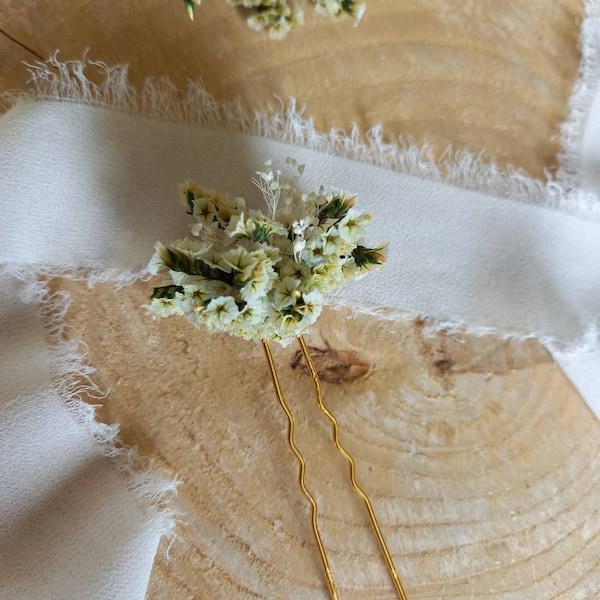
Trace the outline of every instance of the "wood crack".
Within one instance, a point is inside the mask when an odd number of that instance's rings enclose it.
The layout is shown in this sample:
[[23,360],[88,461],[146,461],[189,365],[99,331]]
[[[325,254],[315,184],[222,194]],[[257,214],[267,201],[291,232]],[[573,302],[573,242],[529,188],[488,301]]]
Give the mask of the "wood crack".
[[24,50],[43,62],[44,58],[40,54],[4,30],[0,28],[0,35],[6,38],[20,47]]

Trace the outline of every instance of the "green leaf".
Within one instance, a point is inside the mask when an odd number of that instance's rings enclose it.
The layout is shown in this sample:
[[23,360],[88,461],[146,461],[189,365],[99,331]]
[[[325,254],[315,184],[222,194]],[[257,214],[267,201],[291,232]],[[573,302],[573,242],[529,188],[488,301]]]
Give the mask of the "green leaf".
[[186,199],[188,207],[187,215],[192,215],[193,213],[194,208],[195,204],[195,197],[193,191],[190,189],[188,189],[186,195]]
[[173,285],[166,285],[168,286],[155,287],[151,296],[151,299],[173,299],[176,293],[183,293],[185,289],[181,286]]
[[264,223],[254,223],[254,229],[251,235],[252,239],[259,243],[267,243],[272,235],[272,228],[268,224]]
[[190,20],[193,21],[194,19],[194,8],[195,8],[193,0],[183,0],[186,7],[187,13]]
[[230,285],[234,284],[234,273],[228,273],[217,268],[212,267],[199,258],[195,258],[192,263],[190,270],[187,273],[191,275],[198,275],[210,280],[218,280]]
[[366,268],[375,265],[383,265],[385,262],[385,257],[383,253],[385,246],[383,246],[376,248],[368,248],[359,244],[352,252],[352,256],[354,259],[356,265],[359,269]]
[[318,214],[319,224],[321,224],[327,220],[332,219],[337,221],[343,219],[347,214],[349,210],[354,204],[354,198],[346,198],[342,196],[337,196],[333,198],[319,210]]
[[355,0],[341,0],[341,5],[342,11],[343,11],[349,14],[351,13],[355,6]]
[[170,270],[190,274],[193,259],[185,253],[170,247],[166,247],[167,256],[162,258],[166,265]]

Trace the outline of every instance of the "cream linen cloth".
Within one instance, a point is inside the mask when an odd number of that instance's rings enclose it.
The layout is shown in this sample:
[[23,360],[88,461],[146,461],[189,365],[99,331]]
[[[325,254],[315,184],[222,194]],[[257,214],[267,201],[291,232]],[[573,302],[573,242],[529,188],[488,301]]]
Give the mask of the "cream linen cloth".
[[[446,326],[464,326],[472,331],[537,337],[546,343],[591,407],[600,415],[600,354],[597,329],[600,312],[600,180],[597,167],[600,156],[600,102],[595,71],[591,66],[574,115],[564,180],[547,187],[520,176],[474,191],[259,136],[199,127],[88,105],[83,91],[78,102],[23,99],[0,119],[0,262],[8,266],[0,283],[1,362],[0,425],[0,599],[143,599],[159,537],[169,528],[168,514],[161,512],[163,484],[150,476],[133,475],[127,456],[113,448],[112,432],[96,424],[78,400],[76,377],[85,370],[73,349],[52,343],[60,340],[60,306],[48,299],[43,285],[33,282],[31,272],[76,273],[87,267],[97,276],[122,281],[145,266],[155,241],[180,237],[186,230],[185,211],[174,202],[177,185],[186,178],[259,201],[249,179],[268,157],[282,163],[288,155],[307,165],[305,185],[340,185],[359,196],[362,208],[373,215],[373,236],[389,240],[389,265],[382,271],[345,289],[335,301],[369,310],[427,316]],[[293,139],[298,121],[280,123],[280,139]],[[592,15],[586,23],[588,40],[598,26]],[[302,144],[311,145],[311,136],[303,135]],[[502,198],[488,191],[503,188]],[[528,189],[535,198],[526,202]]]
[[91,411],[76,400],[77,374],[86,375],[85,367],[76,368],[77,358],[73,348],[49,345],[49,336],[61,333],[58,322],[50,326],[40,306],[44,291],[38,286],[3,273],[0,277],[0,329],[2,341],[0,355],[0,597],[7,600],[128,599],[143,598],[159,538],[169,528],[168,515],[159,513],[143,496],[158,492],[162,484],[153,478],[143,483],[144,474],[136,476],[139,489],[133,490],[133,477],[126,478],[106,456],[107,452],[119,453],[108,442],[115,432],[93,422]]

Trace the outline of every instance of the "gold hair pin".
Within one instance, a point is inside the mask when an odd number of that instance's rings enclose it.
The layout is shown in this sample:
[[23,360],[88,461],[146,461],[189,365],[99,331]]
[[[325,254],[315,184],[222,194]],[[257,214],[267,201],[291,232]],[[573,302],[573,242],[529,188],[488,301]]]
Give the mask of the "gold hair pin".
[[338,600],[339,596],[319,529],[317,502],[305,483],[306,462],[295,441],[295,419],[284,397],[270,345],[272,339],[284,346],[297,339],[314,384],[317,405],[331,424],[334,446],[347,462],[352,489],[363,501],[399,600],[408,600],[369,497],[357,481],[355,460],[341,441],[339,423],[325,404],[321,381],[303,335],[316,321],[322,310],[328,295],[341,287],[346,280],[361,276],[372,266],[382,265],[384,261],[383,247],[372,248],[364,245],[362,239],[369,216],[354,209],[355,197],[323,188],[307,194],[298,184],[305,167],[288,158],[285,164],[294,174],[285,178],[281,170],[274,170],[269,161],[253,180],[264,198],[268,212],[248,209],[243,198],[235,198],[186,182],[180,188],[189,213],[193,218],[192,235],[166,245],[158,243],[149,267],[151,274],[167,271],[171,280],[155,289],[147,308],[156,318],[182,314],[195,325],[262,342],[277,398],[287,418],[288,443],[299,464],[299,486],[312,507],[311,525],[324,570],[331,599]]

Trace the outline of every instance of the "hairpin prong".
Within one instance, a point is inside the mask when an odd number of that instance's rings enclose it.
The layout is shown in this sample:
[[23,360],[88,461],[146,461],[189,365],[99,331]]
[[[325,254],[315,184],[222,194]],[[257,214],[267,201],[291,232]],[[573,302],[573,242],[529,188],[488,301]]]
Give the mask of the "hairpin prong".
[[339,598],[324,546],[318,528],[318,509],[316,501],[311,493],[308,489],[305,482],[306,464],[304,457],[296,445],[294,437],[295,427],[295,422],[294,417],[284,397],[277,372],[272,352],[268,340],[263,340],[262,342],[265,352],[277,398],[288,420],[288,443],[292,451],[295,455],[300,466],[299,473],[299,483],[302,491],[311,505],[312,513],[311,523],[313,532],[319,551],[322,563],[325,571],[331,598],[333,600],[339,600]]
[[304,339],[301,335],[298,340],[309,371],[314,383],[317,401],[320,410],[326,415],[332,426],[334,444],[338,451],[348,462],[350,481],[353,490],[359,495],[366,507],[373,529],[378,541],[399,600],[408,600],[396,569],[369,497],[356,480],[356,465],[353,457],[340,441],[340,429],[337,420],[325,404],[321,382],[316,368]]

